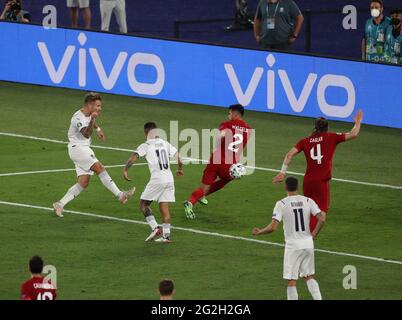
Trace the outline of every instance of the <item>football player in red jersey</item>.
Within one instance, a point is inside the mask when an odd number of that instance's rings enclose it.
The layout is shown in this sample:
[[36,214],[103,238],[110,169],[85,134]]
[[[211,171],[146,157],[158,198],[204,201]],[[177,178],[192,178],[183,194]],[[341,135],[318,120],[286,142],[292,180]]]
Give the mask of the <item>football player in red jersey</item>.
[[[273,180],[274,183],[278,183],[284,180],[288,167],[293,157],[302,151],[304,152],[307,162],[307,168],[303,182],[303,192],[306,197],[312,198],[323,212],[328,213],[330,205],[330,181],[332,177],[332,161],[336,147],[339,143],[353,139],[357,137],[359,133],[363,116],[363,113],[360,109],[354,119],[355,123],[351,131],[347,133],[334,133],[328,132],[328,121],[321,117],[315,120],[315,127],[312,135],[301,140],[289,151],[285,157],[281,171]],[[310,230],[314,230],[317,221],[314,216],[310,218]]]
[[241,155],[253,131],[253,129],[243,120],[244,112],[244,107],[239,104],[229,106],[229,121],[221,123],[219,129],[220,133],[218,145],[212,154],[204,171],[201,184],[184,203],[184,207],[187,218],[194,219],[195,215],[193,209],[193,205],[198,201],[203,204],[207,204],[205,197],[223,188],[228,183],[233,180],[230,174],[230,167],[234,164],[239,163]]
[[29,263],[29,267],[31,274],[31,279],[26,281],[21,288],[21,300],[56,300],[56,289],[54,285],[46,280],[42,275],[43,266],[43,262],[42,258],[38,256],[35,256],[30,259]]

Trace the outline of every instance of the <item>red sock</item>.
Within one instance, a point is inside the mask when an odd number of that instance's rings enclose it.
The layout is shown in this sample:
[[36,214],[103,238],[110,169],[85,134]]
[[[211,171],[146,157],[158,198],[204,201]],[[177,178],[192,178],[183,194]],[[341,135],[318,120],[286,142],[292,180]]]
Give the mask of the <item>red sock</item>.
[[204,196],[204,192],[202,188],[199,188],[194,191],[193,192],[191,196],[188,200],[189,201],[193,204],[197,203],[198,200]]
[[215,182],[210,186],[209,191],[205,194],[206,196],[211,194],[223,188],[229,181],[227,180],[219,180]]

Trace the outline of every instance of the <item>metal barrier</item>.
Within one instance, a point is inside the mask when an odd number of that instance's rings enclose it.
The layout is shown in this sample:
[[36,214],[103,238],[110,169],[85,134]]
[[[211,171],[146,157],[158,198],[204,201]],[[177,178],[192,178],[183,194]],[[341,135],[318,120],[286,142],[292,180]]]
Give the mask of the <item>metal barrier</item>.
[[[312,19],[315,15],[332,14],[342,14],[342,11],[336,10],[312,10],[309,9],[302,11],[304,18],[304,22],[305,30],[304,28],[305,36],[305,53],[311,53],[312,35]],[[202,20],[198,19],[190,20],[175,20],[173,26],[174,32],[174,38],[179,39],[180,37],[180,26],[183,25],[202,24],[206,24],[224,22],[233,22],[234,18],[219,18],[215,19],[206,19]],[[366,8],[358,8],[356,13],[363,13],[369,10]]]

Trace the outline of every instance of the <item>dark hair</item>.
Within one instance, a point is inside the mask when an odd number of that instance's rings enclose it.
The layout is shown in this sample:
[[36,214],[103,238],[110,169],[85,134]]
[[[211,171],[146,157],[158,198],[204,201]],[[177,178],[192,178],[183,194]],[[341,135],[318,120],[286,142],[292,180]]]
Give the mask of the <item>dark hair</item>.
[[157,127],[156,123],[152,122],[147,122],[146,124],[145,122],[144,129],[145,133],[147,134],[152,130],[156,129]]
[[42,273],[43,267],[43,261],[41,257],[39,256],[34,256],[30,259],[29,264],[30,272],[33,274],[38,274]]
[[230,110],[240,113],[242,117],[244,114],[244,107],[240,104],[233,104],[235,105],[230,105],[229,108]]
[[380,7],[384,7],[383,2],[382,0],[371,0],[370,4],[371,3],[374,3],[372,2],[378,3],[382,6]]
[[327,119],[323,117],[320,117],[316,119],[314,125],[314,129],[313,133],[315,134],[318,133],[327,132],[328,130],[328,123]]
[[91,92],[90,92],[86,94],[84,99],[84,103],[87,104],[91,102],[93,102],[99,100],[101,101],[102,99],[99,93]]
[[172,294],[174,289],[174,283],[172,280],[166,279],[164,280],[162,280],[159,284],[159,291],[162,296],[167,296]]
[[286,190],[290,192],[293,192],[297,190],[298,188],[298,179],[294,177],[288,177],[285,181],[286,186]]
[[390,11],[390,15],[397,14],[402,14],[402,8],[395,8]]

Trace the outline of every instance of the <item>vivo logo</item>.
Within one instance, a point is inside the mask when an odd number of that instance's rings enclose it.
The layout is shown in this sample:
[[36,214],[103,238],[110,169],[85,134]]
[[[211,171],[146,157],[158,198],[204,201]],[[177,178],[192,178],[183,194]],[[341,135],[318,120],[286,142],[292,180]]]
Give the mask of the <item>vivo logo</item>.
[[[325,115],[333,117],[346,118],[350,116],[354,110],[356,99],[356,95],[354,86],[351,80],[347,77],[342,75],[326,74],[319,79],[317,73],[309,73],[305,81],[304,86],[300,94],[296,96],[290,79],[286,70],[279,69],[278,72],[279,79],[291,107],[294,112],[301,113],[304,109],[308,100],[312,93],[314,86],[318,80],[316,95],[318,106]],[[229,64],[224,65],[228,77],[236,97],[239,103],[245,106],[249,105],[252,100],[264,74],[264,68],[260,67],[256,68],[244,92],[241,87],[239,80],[233,65]],[[266,87],[267,93],[267,109],[272,110],[275,108],[275,88],[277,80],[276,73],[272,68],[276,61],[274,55],[268,54],[266,61],[268,66]],[[326,99],[326,90],[331,87],[335,87],[343,89],[347,94],[347,102],[343,105],[337,105],[329,104]]]
[[[127,69],[127,77],[129,85],[135,93],[154,96],[159,94],[163,89],[165,81],[165,69],[163,63],[159,57],[155,54],[143,53],[138,52],[129,56],[128,52],[119,52],[109,73],[106,72],[100,54],[96,48],[83,48],[87,41],[87,37],[84,33],[80,33],[77,39],[80,46],[79,50],[73,45],[68,45],[60,62],[57,67],[49,52],[46,43],[42,42],[38,42],[38,47],[44,63],[50,78],[53,83],[58,84],[62,82],[72,60],[75,55],[76,51],[78,51],[78,83],[80,87],[86,87],[87,81],[87,65],[88,51],[91,61],[95,68],[98,77],[103,88],[107,90],[112,90],[120,76],[123,68],[128,60]],[[152,66],[156,71],[156,80],[152,83],[146,83],[138,81],[135,75],[136,68],[141,65]]]

